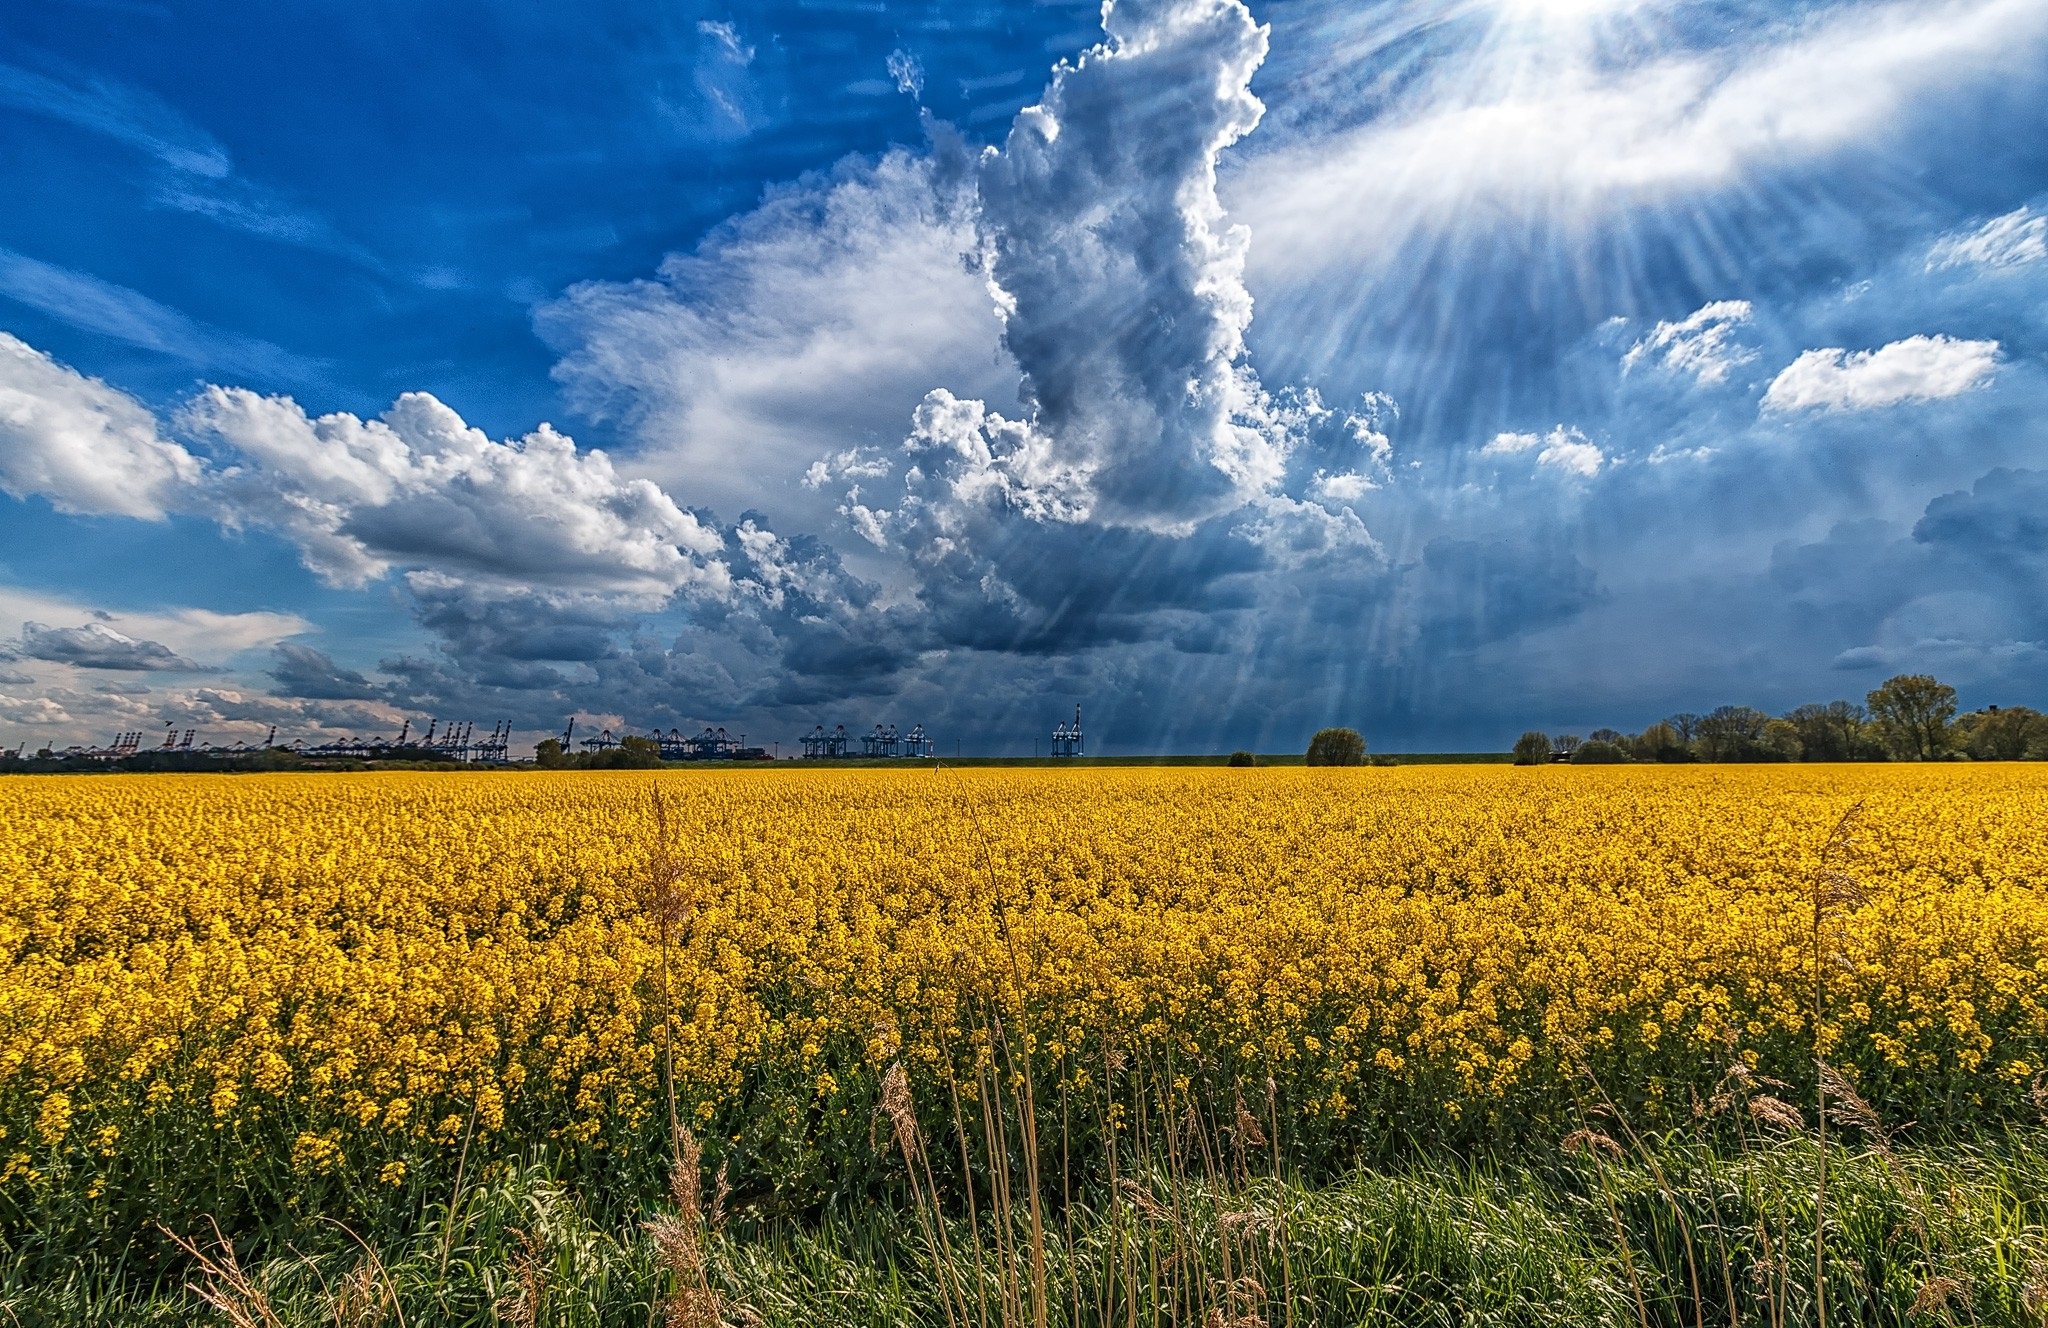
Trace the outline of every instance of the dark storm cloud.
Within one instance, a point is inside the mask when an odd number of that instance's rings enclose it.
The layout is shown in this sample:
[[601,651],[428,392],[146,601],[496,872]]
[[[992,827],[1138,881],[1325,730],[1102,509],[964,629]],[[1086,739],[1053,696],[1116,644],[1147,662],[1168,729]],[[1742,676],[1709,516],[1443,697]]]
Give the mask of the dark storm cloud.
[[1999,468],[1983,476],[1968,491],[1945,494],[1931,501],[1912,533],[1914,541],[1951,552],[2013,582],[2014,588],[2039,593],[2044,590],[2043,573],[2048,570],[2048,471]]
[[204,667],[181,656],[159,642],[134,639],[96,622],[73,628],[58,628],[35,622],[25,622],[18,639],[1,647],[21,657],[93,669],[144,672],[205,672]]
[[274,648],[274,663],[268,674],[286,695],[316,700],[365,700],[379,698],[384,691],[361,673],[340,667],[326,654],[313,648],[285,641]]
[[1561,624],[1600,600],[1596,573],[1566,549],[1533,544],[1439,538],[1425,546],[1415,588],[1423,606],[1422,649],[1466,649]]

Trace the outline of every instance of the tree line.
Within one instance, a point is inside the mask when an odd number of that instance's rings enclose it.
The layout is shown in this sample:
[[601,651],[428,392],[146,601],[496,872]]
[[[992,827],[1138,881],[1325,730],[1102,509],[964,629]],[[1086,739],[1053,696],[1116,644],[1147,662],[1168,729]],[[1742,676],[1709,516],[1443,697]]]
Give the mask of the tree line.
[[1661,762],[1812,762],[2048,759],[2048,716],[2029,708],[1992,706],[1959,715],[1956,690],[1927,674],[1896,675],[1868,693],[1861,704],[1844,700],[1800,706],[1778,717],[1749,706],[1725,705],[1706,714],[1678,713],[1633,735],[1603,727],[1588,736],[1525,732],[1513,747],[1515,764]]

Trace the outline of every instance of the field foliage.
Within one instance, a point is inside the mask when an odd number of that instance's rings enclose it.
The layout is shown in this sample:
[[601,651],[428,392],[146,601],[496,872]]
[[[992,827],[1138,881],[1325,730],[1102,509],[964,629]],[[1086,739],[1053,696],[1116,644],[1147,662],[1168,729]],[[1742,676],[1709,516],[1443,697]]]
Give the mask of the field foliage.
[[1816,1048],[1863,1100],[1930,1133],[2000,1128],[2034,1114],[2048,1055],[2048,775],[2027,766],[1272,769],[261,776],[0,780],[0,1224],[17,1257],[147,1249],[154,1230],[245,1229],[297,1212],[370,1225],[417,1221],[462,1175],[498,1179],[538,1158],[607,1220],[631,1222],[672,1170],[667,1067],[678,1114],[753,1220],[838,1221],[903,1190],[902,1119],[925,1121],[927,1185],[999,1170],[1007,1138],[968,1147],[966,1123],[1025,1092],[1030,1120],[1058,1121],[1058,1174],[1097,1177],[1118,1153],[1157,1160],[1162,1129],[1238,1148],[1209,1172],[1250,1182],[1247,1137],[1290,1175],[1335,1177],[1371,1159],[1542,1154],[1602,1111],[1649,1131],[1711,1119],[1734,1085],[1811,1115]]

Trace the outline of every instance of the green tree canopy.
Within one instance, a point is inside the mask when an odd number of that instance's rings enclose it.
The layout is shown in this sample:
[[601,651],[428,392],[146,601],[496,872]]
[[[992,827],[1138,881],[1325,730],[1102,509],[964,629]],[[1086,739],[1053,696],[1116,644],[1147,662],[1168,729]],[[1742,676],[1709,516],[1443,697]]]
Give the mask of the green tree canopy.
[[1957,712],[1957,692],[1928,674],[1895,675],[1866,696],[1867,709],[1896,757],[1908,760],[1933,760],[1949,750],[1950,725]]
[[1968,728],[1962,744],[1974,760],[2008,760],[2039,759],[2040,754],[2048,754],[2048,718],[2027,707],[1991,708],[1962,718],[1957,725],[1958,730]]
[[1685,742],[1671,725],[1662,722],[1649,726],[1634,741],[1634,756],[1639,760],[1667,763],[1682,763],[1691,759],[1691,754]]
[[1357,731],[1347,728],[1324,728],[1314,735],[1306,751],[1306,764],[1312,766],[1356,766],[1363,763],[1366,753],[1366,742]]
[[661,763],[660,747],[657,740],[645,736],[629,735],[620,740],[619,750],[622,754],[620,764],[627,768],[657,768]]

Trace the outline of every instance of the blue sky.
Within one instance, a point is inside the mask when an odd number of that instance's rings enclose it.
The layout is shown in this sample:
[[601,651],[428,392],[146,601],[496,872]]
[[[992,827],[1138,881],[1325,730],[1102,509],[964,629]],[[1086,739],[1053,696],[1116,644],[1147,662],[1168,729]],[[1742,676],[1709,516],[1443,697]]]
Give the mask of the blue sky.
[[561,727],[729,727],[788,745],[815,724],[925,723],[947,747],[1016,752],[1081,702],[1099,751],[1291,749],[1326,722],[1357,725],[1379,749],[1503,748],[1523,728],[1635,727],[1675,710],[1857,697],[1894,671],[1934,671],[1980,703],[2048,705],[2048,9],[2035,0],[1766,4],[1737,0],[1450,0],[1397,4],[1144,0],[1073,4],[157,5],[144,0],[59,0],[0,12],[0,315],[0,747],[195,727],[214,740],[391,732],[407,717],[511,722],[526,740]]

